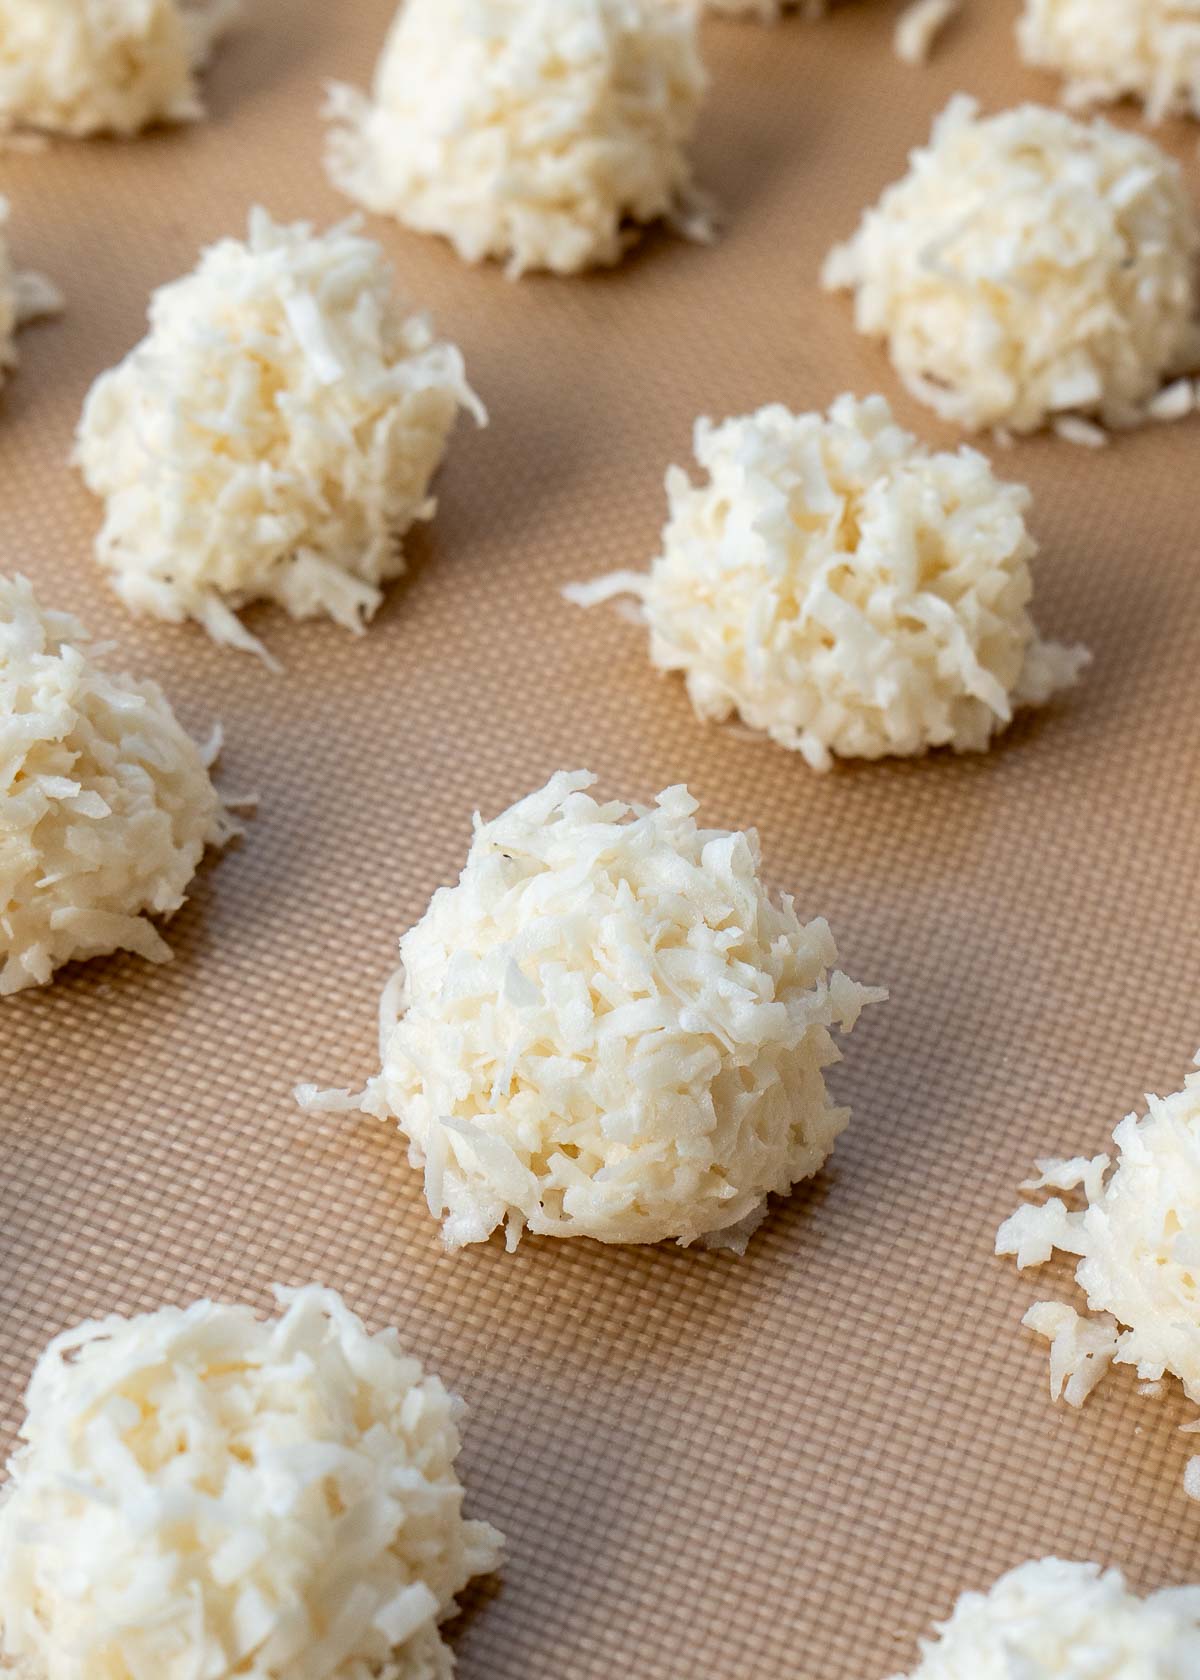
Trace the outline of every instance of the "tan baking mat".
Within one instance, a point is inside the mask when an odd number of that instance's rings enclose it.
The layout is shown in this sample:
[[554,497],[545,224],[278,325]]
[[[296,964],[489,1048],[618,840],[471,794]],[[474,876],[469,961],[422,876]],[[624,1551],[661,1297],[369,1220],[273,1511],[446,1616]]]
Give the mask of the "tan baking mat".
[[[560,584],[651,556],[663,512],[662,469],[687,455],[693,417],[880,389],[932,440],[951,437],[900,395],[881,354],[853,336],[846,304],[817,291],[817,266],[959,87],[996,104],[1053,90],[1015,65],[1009,3],[978,0],[927,70],[892,60],[888,0],[848,4],[823,26],[707,26],[714,87],[699,147],[700,172],[728,210],[726,237],[712,250],[655,237],[617,273],[519,284],[463,266],[442,246],[375,221],[410,297],[434,305],[492,413],[486,433],[462,424],[440,485],[441,511],[365,640],[261,610],[249,619],[288,667],[281,679],[189,629],[132,622],[107,593],[88,556],[97,513],[65,461],[87,385],[140,336],[147,293],[262,200],[276,215],[335,219],[346,208],[322,178],[317,107],[325,77],[367,78],[392,0],[261,0],[210,76],[211,124],[129,145],[61,145],[40,156],[0,154],[17,255],[63,285],[69,313],[21,336],[22,365],[0,405],[0,565],[20,568],[165,685],[193,726],[226,725],[225,786],[262,796],[245,842],[203,873],[172,929],[173,965],[96,961],[0,1006],[0,1400],[11,1431],[31,1361],[50,1332],[85,1315],[216,1294],[265,1305],[270,1281],[332,1283],[376,1326],[388,1321],[472,1403],[465,1463],[471,1506],[510,1536],[502,1583],[471,1595],[458,1639],[464,1679],[874,1680],[911,1661],[915,1636],[965,1586],[1046,1551],[1121,1563],[1140,1588],[1200,1578],[1200,1511],[1181,1494],[1183,1406],[1138,1399],[1130,1372],[1109,1381],[1080,1415],[1048,1405],[1045,1354],[1018,1322],[1040,1284],[991,1258],[992,1237],[1035,1153],[1093,1151],[1146,1088],[1175,1089],[1200,1038],[1196,809],[1200,778],[1196,421],[1129,437],[1101,456],[1043,439],[996,457],[1036,490],[1041,627],[1094,648],[1086,685],[980,759],[850,767],[822,779],[780,748],[695,722],[679,685],[651,673],[642,636],[610,612],[584,616],[558,599]],[[302,1118],[288,1095],[299,1077],[348,1084],[373,1068],[375,1004],[399,935],[462,862],[473,807],[492,813],[560,767],[582,764],[627,798],[686,779],[714,824],[760,826],[770,881],[833,922],[849,972],[894,992],[856,1031],[836,1081],[855,1118],[822,1180],[775,1212],[744,1258],[535,1240],[445,1257],[398,1136],[376,1123]],[[1194,128],[1163,132],[1196,179]]]

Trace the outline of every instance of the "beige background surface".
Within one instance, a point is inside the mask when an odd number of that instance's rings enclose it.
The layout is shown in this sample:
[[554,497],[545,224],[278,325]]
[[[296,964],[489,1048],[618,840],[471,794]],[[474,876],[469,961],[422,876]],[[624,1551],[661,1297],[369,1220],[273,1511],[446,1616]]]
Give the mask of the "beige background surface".
[[[262,796],[246,841],[204,872],[171,930],[176,962],[97,961],[0,1007],[0,1400],[8,1444],[31,1361],[50,1332],[85,1315],[216,1293],[265,1305],[271,1280],[335,1284],[374,1326],[388,1321],[472,1403],[465,1467],[473,1510],[502,1524],[511,1544],[502,1583],[472,1595],[458,1640],[464,1678],[872,1680],[912,1661],[914,1636],[963,1588],[1046,1551],[1121,1563],[1140,1588],[1200,1578],[1200,1510],[1181,1494],[1183,1404],[1142,1401],[1123,1372],[1077,1414],[1048,1405],[1045,1355],[1018,1321],[1043,1284],[991,1258],[992,1234],[1036,1153],[1094,1151],[1146,1088],[1176,1088],[1198,1043],[1196,421],[1124,439],[1102,456],[1039,439],[996,458],[1035,488],[1040,626],[1095,650],[1086,685],[982,758],[846,768],[821,779],[779,748],[695,722],[679,685],[651,673],[642,636],[610,612],[584,617],[558,599],[561,583],[650,558],[663,514],[662,469],[687,457],[693,417],[879,389],[930,439],[951,439],[900,395],[882,354],[853,335],[847,304],[817,291],[818,264],[959,87],[996,104],[1053,90],[1015,65],[1008,0],[979,0],[926,71],[902,69],[890,55],[891,3],[860,0],[822,26],[707,25],[713,90],[699,146],[700,174],[727,208],[726,237],[711,251],[653,237],[620,272],[568,282],[468,270],[443,246],[374,221],[411,298],[432,305],[493,414],[484,434],[463,423],[440,485],[441,511],[365,640],[261,610],[249,620],[288,667],[281,679],[191,629],[132,622],[107,592],[89,557],[97,510],[64,462],[87,385],[140,336],[149,288],[191,267],[199,244],[241,228],[251,203],[328,222],[346,208],[322,177],[317,106],[325,77],[367,78],[391,0],[250,0],[251,19],[210,75],[211,124],[126,145],[62,145],[39,157],[0,153],[16,251],[68,292],[66,317],[28,332],[0,414],[0,556],[165,684],[189,723],[226,725],[225,787]],[[585,763],[627,798],[688,780],[712,823],[760,826],[769,879],[833,922],[850,973],[891,987],[894,1001],[866,1016],[835,1079],[856,1117],[824,1178],[774,1213],[745,1258],[535,1241],[445,1257],[397,1135],[376,1123],[304,1119],[288,1096],[297,1078],[351,1084],[373,1069],[375,1004],[399,935],[462,862],[473,807],[492,813],[560,767]],[[1178,123],[1162,136],[1196,178],[1196,130]]]

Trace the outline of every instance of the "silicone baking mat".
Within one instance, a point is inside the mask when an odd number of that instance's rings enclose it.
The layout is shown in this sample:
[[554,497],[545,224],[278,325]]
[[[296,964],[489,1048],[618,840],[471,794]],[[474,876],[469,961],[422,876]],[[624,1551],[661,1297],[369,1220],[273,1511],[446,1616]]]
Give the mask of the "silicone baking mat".
[[[854,0],[821,25],[706,24],[713,87],[697,148],[700,176],[726,209],[725,236],[711,249],[653,234],[619,271],[563,282],[466,268],[442,245],[372,219],[408,293],[461,345],[492,424],[461,423],[440,483],[437,522],[410,540],[411,566],[364,639],[261,609],[248,619],[287,667],[280,678],[190,629],[130,620],[89,558],[98,513],[66,461],[88,383],[140,337],[149,289],[191,267],[199,245],[241,228],[251,204],[325,224],[347,212],[320,170],[322,82],[369,77],[392,0],[255,0],[209,76],[210,123],[128,144],[60,144],[39,155],[0,154],[17,258],[52,275],[69,298],[61,321],[29,329],[0,410],[0,565],[29,572],[47,603],[71,607],[135,669],[159,678],[196,731],[224,722],[223,786],[261,796],[243,843],[203,867],[161,970],[129,957],[91,963],[0,1006],[0,1397],[7,1446],[32,1360],[51,1332],[86,1315],[218,1294],[268,1307],[270,1282],[326,1281],[377,1326],[387,1323],[471,1402],[464,1466],[471,1509],[508,1533],[503,1576],[470,1592],[455,1636],[464,1678],[874,1680],[913,1662],[915,1636],[964,1589],[1045,1552],[1122,1564],[1139,1589],[1200,1578],[1200,1510],[1181,1493],[1183,1404],[1138,1398],[1132,1372],[1117,1372],[1079,1414],[1048,1404],[1045,1350],[1018,1323],[1025,1305],[1069,1274],[1019,1276],[990,1249],[1035,1154],[1094,1152],[1146,1089],[1176,1089],[1199,1042],[1196,802],[1200,788],[1195,421],[1128,436],[1102,454],[1043,438],[992,454],[1036,493],[1038,619],[1045,634],[1087,642],[1096,660],[1081,689],[1018,727],[987,757],[843,767],[823,778],[771,743],[695,721],[679,684],[651,672],[644,637],[610,610],[585,616],[559,599],[560,585],[655,553],[667,463],[688,460],[693,418],[879,390],[932,442],[956,441],[900,393],[882,353],[853,334],[847,303],[818,291],[818,266],[959,88],[997,105],[1055,90],[1016,64],[1010,3],[976,0],[923,71],[891,56],[892,3]],[[374,1069],[376,1004],[400,935],[462,863],[473,809],[493,813],[561,767],[590,766],[606,793],[639,799],[686,779],[712,824],[759,826],[770,883],[831,920],[849,973],[891,987],[892,1001],[865,1016],[833,1078],[855,1116],[826,1173],[773,1212],[745,1257],[536,1240],[445,1256],[397,1134],[374,1121],[302,1117],[289,1096],[296,1079],[353,1084]],[[1199,188],[1194,127],[1160,133]]]

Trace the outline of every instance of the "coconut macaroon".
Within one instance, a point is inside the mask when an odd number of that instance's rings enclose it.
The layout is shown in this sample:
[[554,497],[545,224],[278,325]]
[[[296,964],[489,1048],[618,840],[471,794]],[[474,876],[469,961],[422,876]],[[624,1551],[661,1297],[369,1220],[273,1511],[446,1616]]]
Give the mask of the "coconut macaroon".
[[1066,102],[1078,106],[1133,98],[1144,104],[1148,119],[1155,122],[1172,113],[1200,115],[1200,13],[1192,2],[1176,0],[1026,0],[1017,27],[1018,44],[1026,62],[1064,77]]
[[487,419],[466,381],[458,348],[436,340],[426,317],[408,314],[394,293],[392,270],[379,246],[345,225],[320,235],[307,224],[277,225],[263,209],[254,209],[246,241],[225,239],[204,252],[196,271],[154,293],[148,337],[91,388],[79,426],[76,457],[88,485],[106,504],[96,554],[127,607],[171,621],[197,620],[216,641],[263,654],[262,646],[235,615],[252,600],[273,599],[297,619],[324,615],[357,632],[382,601],[381,585],[405,569],[399,538],[411,524],[436,510],[428,491],[461,406]]
[[1029,491],[997,480],[984,456],[970,449],[934,454],[894,421],[884,398],[842,395],[827,414],[795,415],[779,404],[725,423],[697,422],[694,451],[708,479],[697,485],[677,466],[667,472],[668,521],[650,573],[621,572],[566,590],[568,598],[585,607],[624,592],[635,595],[650,633],[650,659],[664,671],[682,671],[696,714],[717,721],[734,714],[824,771],[839,757],[911,756],[945,745],[961,752],[982,750],[1010,723],[1016,707],[1040,704],[1074,682],[1089,657],[1083,650],[1040,641],[1029,614],[1035,544],[1025,525]]
[[921,1640],[921,1660],[908,1676],[896,1675],[895,1680],[1023,1680],[1177,1680],[1200,1671],[1200,1586],[1164,1589],[1142,1598],[1129,1589],[1120,1570],[1049,1557],[1017,1567],[1000,1578],[987,1593],[966,1592],[959,1598],[948,1621],[936,1625],[935,1638]]
[[170,959],[171,951],[149,917],[168,917],[179,908],[206,846],[222,846],[235,831],[208,772],[220,737],[204,750],[184,732],[158,685],[103,670],[77,619],[40,607],[27,580],[0,578],[0,924],[0,996],[48,982],[59,965],[127,948],[156,963]]
[[1029,105],[983,119],[974,100],[959,95],[937,119],[929,145],[912,152],[909,172],[866,213],[854,238],[831,253],[822,275],[827,288],[854,291],[857,329],[884,341],[904,386],[944,418],[972,430],[993,426],[1022,434],[1064,419],[1069,434],[1084,416],[1111,428],[1135,425],[1166,381],[1200,364],[1198,269],[1200,226],[1177,165],[1149,140],[1097,120],[1084,124],[1060,112]]
[[1113,1131],[1116,1156],[1038,1161],[1039,1176],[1021,1187],[1032,1194],[1045,1188],[1060,1192],[1039,1204],[1025,1204],[1000,1227],[995,1252],[1015,1256],[1018,1267],[1042,1265],[1058,1250],[1080,1257],[1074,1274],[1093,1317],[1082,1316],[1066,1304],[1044,1300],[1030,1309],[1023,1322],[1051,1343],[1051,1395],[1080,1406],[1113,1362],[1136,1366],[1138,1377],[1151,1383],[1173,1375],[1189,1399],[1200,1404],[1200,1105],[1200,1073],[1189,1074],[1181,1090],[1165,1098],[1150,1096],[1146,1115],[1129,1114]]
[[618,1243],[709,1241],[740,1250],[766,1211],[767,1197],[817,1173],[849,1119],[825,1089],[824,1070],[839,1058],[830,1029],[851,1030],[863,1006],[884,996],[833,970],[837,951],[825,921],[800,922],[788,897],[773,903],[761,881],[756,835],[698,828],[695,801],[682,786],[669,789],[649,808],[593,800],[590,773],[561,773],[492,822],[480,822],[457,886],[439,889],[422,919],[400,941],[401,966],[381,1005],[381,1071],[360,1096],[299,1087],[305,1108],[361,1111],[398,1122],[449,1248],[484,1240],[501,1226],[512,1250],[524,1232]]
[[655,0],[408,0],[398,11],[376,72],[372,99],[338,86],[331,95],[328,167],[335,184],[360,203],[420,231],[441,235],[469,262],[501,259],[512,276],[539,269],[565,274],[618,261],[642,225],[666,217],[694,236],[707,236],[708,220],[693,187],[688,150],[706,81],[698,50],[694,7]]
[[275,1290],[281,1315],[263,1322],[247,1307],[203,1302],[128,1318],[115,1315],[58,1335],[41,1357],[25,1397],[27,1413],[0,1503],[0,1664],[34,1680],[111,1680],[115,1676],[331,1680],[449,1680],[454,1662],[438,1631],[470,1577],[495,1568],[503,1538],[493,1526],[462,1517],[463,1489],[455,1470],[463,1405],[400,1349],[394,1330],[371,1335],[334,1291],[312,1287]]
[[218,40],[237,12],[239,0],[0,0],[0,129],[25,126],[72,137],[106,133],[128,137],[155,123],[192,121],[205,114],[196,80]]
[[9,210],[8,201],[0,196],[0,385],[4,380],[6,372],[16,366],[18,359],[15,339],[17,330],[28,322],[59,313],[63,306],[61,295],[49,281],[36,273],[17,270],[13,265],[6,233]]

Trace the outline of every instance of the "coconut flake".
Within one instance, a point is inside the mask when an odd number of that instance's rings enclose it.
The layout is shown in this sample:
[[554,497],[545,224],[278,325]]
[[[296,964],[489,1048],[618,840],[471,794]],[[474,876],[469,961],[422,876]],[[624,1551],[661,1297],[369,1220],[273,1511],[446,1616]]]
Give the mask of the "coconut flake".
[[914,66],[921,66],[928,62],[939,37],[963,9],[963,0],[912,0],[899,16],[895,26],[893,41],[895,54],[902,62]]

